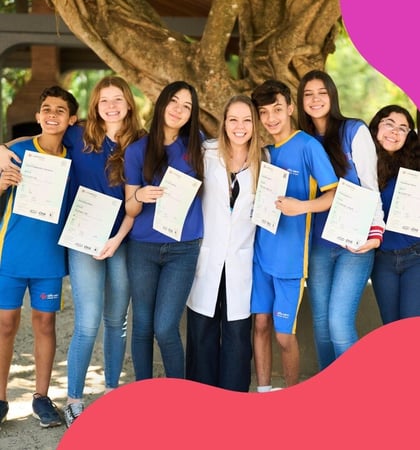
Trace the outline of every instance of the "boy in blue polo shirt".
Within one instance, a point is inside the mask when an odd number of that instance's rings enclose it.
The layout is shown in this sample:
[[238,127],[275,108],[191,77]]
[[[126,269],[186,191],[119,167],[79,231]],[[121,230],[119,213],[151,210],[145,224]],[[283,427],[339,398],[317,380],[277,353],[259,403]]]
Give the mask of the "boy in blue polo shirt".
[[[28,289],[31,299],[36,381],[36,388],[32,404],[34,416],[40,420],[40,425],[45,428],[60,425],[61,418],[56,407],[48,396],[48,391],[56,348],[55,319],[56,311],[61,309],[62,279],[67,273],[65,248],[57,244],[64,224],[66,209],[66,196],[64,196],[59,219],[57,224],[20,215],[13,212],[16,190],[21,178],[19,172],[10,168],[0,172],[0,195],[6,196],[6,207],[0,222],[0,406],[0,423],[6,419],[9,407],[6,397],[7,384],[13,353],[14,341],[18,330],[25,291]],[[63,136],[68,126],[76,123],[78,103],[72,94],[57,85],[44,90],[40,97],[40,109],[35,116],[42,129],[42,133],[36,137],[15,142],[10,148],[22,162],[26,150],[63,158],[67,157],[67,152],[62,143]]]
[[[294,109],[292,102],[290,89],[284,83],[274,80],[268,80],[253,91],[252,99],[258,110],[261,123],[274,140],[274,144],[268,146],[271,163],[288,171],[289,177],[286,195],[277,199],[276,206],[282,213],[277,230],[275,234],[257,226],[255,243],[251,311],[254,315],[254,356],[258,392],[270,391],[272,363],[271,340],[273,325],[280,350],[285,384],[290,386],[299,382],[299,350],[296,334],[297,313],[303,294],[305,279],[307,275],[307,265],[310,240],[311,213],[328,210],[331,205],[338,181],[333,168],[323,147],[317,140],[306,133],[295,129],[293,125],[292,116]],[[324,193],[316,199],[317,186]]]

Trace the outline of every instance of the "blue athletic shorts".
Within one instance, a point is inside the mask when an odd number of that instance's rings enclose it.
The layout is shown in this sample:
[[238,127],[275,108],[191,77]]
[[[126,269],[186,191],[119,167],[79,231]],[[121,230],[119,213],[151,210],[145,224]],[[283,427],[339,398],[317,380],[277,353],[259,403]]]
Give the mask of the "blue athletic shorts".
[[61,310],[62,306],[62,278],[35,279],[21,278],[17,278],[0,275],[0,309],[5,309],[10,310],[22,307],[26,289],[29,290],[32,308],[43,312],[55,312]]
[[277,278],[263,271],[258,263],[253,265],[253,281],[251,301],[251,313],[255,314],[258,313],[272,314],[275,331],[279,333],[296,334],[297,313],[303,296],[305,279],[285,279]]

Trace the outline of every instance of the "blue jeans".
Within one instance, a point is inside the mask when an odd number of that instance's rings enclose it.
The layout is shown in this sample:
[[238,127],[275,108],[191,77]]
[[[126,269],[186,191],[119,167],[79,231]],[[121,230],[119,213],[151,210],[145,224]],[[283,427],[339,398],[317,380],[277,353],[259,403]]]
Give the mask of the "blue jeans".
[[374,267],[372,272],[371,279],[382,320],[384,324],[390,323],[397,320],[411,317],[420,316],[420,244],[407,249],[391,251],[385,251],[377,250],[375,257]]
[[251,368],[252,350],[251,337],[252,317],[240,320],[228,321],[227,316],[225,274],[223,269],[214,318],[208,317],[187,308],[187,334],[186,357],[186,379],[230,390],[242,392],[248,392],[251,379]]
[[132,336],[132,355],[136,381],[153,377],[153,345],[155,336],[159,346],[166,376],[173,378],[185,378],[185,363],[184,350],[179,329],[180,322],[191,287],[194,278],[201,240],[167,243],[146,243],[130,240],[128,246],[128,269],[132,298],[132,313],[133,317]]
[[126,260],[127,244],[123,242],[114,255],[104,260],[95,260],[92,256],[73,250],[69,250],[69,260],[70,280],[74,305],[74,330],[68,352],[68,396],[72,398],[82,398],[86,376],[95,342],[102,319],[104,323],[104,361],[105,383],[106,388],[117,388],[125,354],[127,323],[127,313],[130,297]]
[[309,276],[307,280],[307,284],[312,311],[315,343],[320,370],[325,368],[349,348],[358,340],[358,336],[355,323],[361,298],[372,270],[374,258],[374,250],[361,254],[354,254],[343,248],[339,247],[314,246],[311,250],[309,262]]

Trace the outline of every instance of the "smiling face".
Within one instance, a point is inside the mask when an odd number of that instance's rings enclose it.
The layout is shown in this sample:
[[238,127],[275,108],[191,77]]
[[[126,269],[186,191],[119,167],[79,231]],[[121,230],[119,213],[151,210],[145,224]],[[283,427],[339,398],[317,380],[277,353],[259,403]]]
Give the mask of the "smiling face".
[[410,131],[408,122],[404,114],[392,112],[389,115],[381,120],[378,125],[377,139],[387,153],[393,153],[401,149],[405,144],[409,131]]
[[275,143],[281,142],[290,136],[292,132],[291,116],[293,112],[293,105],[288,105],[284,96],[277,93],[276,100],[274,103],[258,107],[259,118],[260,118],[262,124],[267,131],[274,139]]
[[224,125],[225,127],[226,134],[232,146],[236,145],[237,146],[244,145],[252,138],[253,126],[251,110],[249,106],[242,102],[237,102],[230,105],[227,111]]
[[98,105],[97,107],[99,116],[103,119],[106,124],[120,124],[128,114],[129,106],[121,89],[115,86],[109,86],[101,89],[100,91]]
[[70,116],[69,106],[65,100],[59,97],[48,96],[42,103],[40,107],[40,111],[36,114],[36,118],[44,132],[48,134],[64,134],[69,124],[73,125],[77,118],[76,116]]
[[165,133],[176,133],[187,123],[191,116],[192,106],[192,97],[190,92],[186,89],[181,89],[173,95],[165,109],[164,115],[165,129]]
[[303,91],[303,108],[306,114],[307,114],[313,119],[314,123],[324,121],[326,122],[331,106],[330,97],[323,81],[319,79],[312,79],[307,82]]

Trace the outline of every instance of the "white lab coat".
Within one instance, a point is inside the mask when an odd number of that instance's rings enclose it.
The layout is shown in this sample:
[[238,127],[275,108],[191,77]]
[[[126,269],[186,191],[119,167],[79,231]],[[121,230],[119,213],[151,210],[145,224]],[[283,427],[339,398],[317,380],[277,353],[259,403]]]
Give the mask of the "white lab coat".
[[227,315],[228,321],[244,319],[250,316],[250,303],[252,279],[253,245],[256,226],[251,221],[254,199],[252,174],[250,170],[246,169],[237,174],[240,190],[232,212],[230,207],[228,175],[223,161],[219,156],[216,139],[204,142],[204,176],[202,201],[204,221],[204,234],[197,265],[195,277],[187,303],[189,307],[196,312],[209,317],[214,317],[218,291],[223,267],[225,265],[227,305]]

